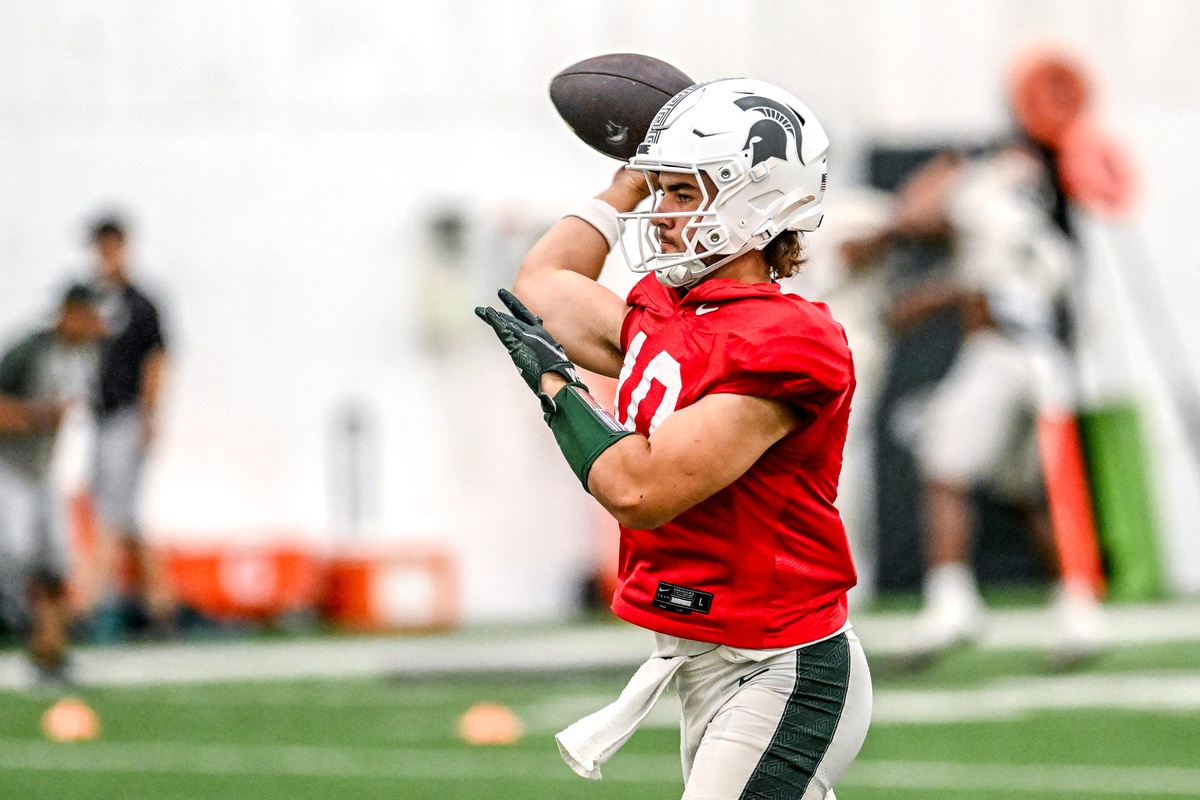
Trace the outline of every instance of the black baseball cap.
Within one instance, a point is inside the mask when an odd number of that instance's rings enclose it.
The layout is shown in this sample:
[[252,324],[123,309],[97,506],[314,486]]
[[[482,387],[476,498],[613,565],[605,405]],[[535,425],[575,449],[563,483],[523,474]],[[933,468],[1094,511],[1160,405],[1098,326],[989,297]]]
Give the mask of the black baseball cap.
[[122,217],[115,214],[106,214],[95,219],[90,226],[89,234],[91,242],[95,242],[106,236],[115,236],[124,238],[128,231],[128,225]]
[[84,304],[94,304],[98,303],[100,299],[100,295],[97,289],[90,285],[85,283],[78,282],[70,285],[63,294],[61,302],[61,306]]

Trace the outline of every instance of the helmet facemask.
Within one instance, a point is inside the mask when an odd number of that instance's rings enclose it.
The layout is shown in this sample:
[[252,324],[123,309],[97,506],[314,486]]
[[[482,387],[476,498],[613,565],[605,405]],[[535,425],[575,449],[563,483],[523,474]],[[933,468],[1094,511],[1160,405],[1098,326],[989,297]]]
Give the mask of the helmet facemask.
[[[738,170],[724,159],[721,166],[699,164],[681,165],[677,164],[639,165],[631,168],[643,172],[651,191],[651,210],[618,214],[622,224],[636,225],[636,235],[632,237],[636,252],[623,236],[621,242],[622,252],[631,270],[639,273],[656,272],[661,282],[669,286],[686,288],[753,247],[740,245],[732,236],[719,210],[730,194],[741,189],[731,180]],[[702,198],[696,209],[672,212],[658,211],[664,193],[656,184],[654,177],[662,173],[693,175]],[[655,219],[687,219],[678,236],[684,248],[679,252],[664,252]],[[724,186],[718,186],[711,173],[725,176]]]

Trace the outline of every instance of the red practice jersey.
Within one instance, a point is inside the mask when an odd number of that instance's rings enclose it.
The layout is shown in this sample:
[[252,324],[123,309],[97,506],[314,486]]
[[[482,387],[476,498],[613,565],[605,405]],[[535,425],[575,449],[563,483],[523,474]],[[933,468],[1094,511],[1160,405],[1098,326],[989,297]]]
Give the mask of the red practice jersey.
[[615,396],[617,418],[624,426],[648,437],[670,413],[718,392],[774,399],[790,406],[801,421],[795,430],[765,452],[749,470],[730,485],[653,531],[621,528],[618,583],[612,610],[625,620],[664,634],[746,648],[775,648],[807,643],[835,633],[847,621],[846,592],[857,580],[843,523],[834,505],[854,384],[852,359],[844,332],[824,305],[781,292],[776,283],[749,284],[725,279],[710,279],[681,294],[648,275],[633,288],[620,340],[625,359]]

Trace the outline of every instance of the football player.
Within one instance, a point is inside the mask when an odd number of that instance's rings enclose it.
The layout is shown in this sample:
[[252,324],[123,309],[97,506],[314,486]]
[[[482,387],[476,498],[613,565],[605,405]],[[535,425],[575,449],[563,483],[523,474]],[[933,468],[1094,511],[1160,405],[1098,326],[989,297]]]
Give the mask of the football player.
[[68,679],[68,638],[70,618],[66,582],[68,563],[67,537],[60,496],[54,484],[53,456],[60,427],[70,408],[87,402],[92,392],[99,363],[99,345],[106,333],[96,292],[85,284],[74,284],[64,293],[53,324],[29,333],[0,354],[0,620],[24,634],[28,656],[39,681],[59,685]]
[[[812,112],[789,92],[754,79],[724,79],[696,85],[676,96],[660,110],[637,153],[600,194],[571,209],[530,249],[511,292],[499,292],[509,314],[488,307],[475,310],[497,333],[535,395],[567,461],[584,486],[621,524],[619,582],[612,606],[617,616],[656,633],[657,648],[616,702],[567,728],[556,737],[565,760],[582,776],[599,779],[601,765],[632,733],[666,686],[673,682],[682,703],[684,798],[826,798],[859,750],[871,716],[871,684],[864,653],[848,622],[846,593],[857,581],[844,527],[834,506],[855,378],[845,334],[823,305],[781,292],[776,279],[793,274],[803,259],[801,234],[820,225],[828,139]],[[623,251],[633,271],[647,273],[624,300],[595,282],[606,257],[620,239],[621,224],[637,227]],[[575,365],[619,379],[614,417],[596,403],[579,378]],[[652,210],[634,210],[653,193]]]
[[926,183],[927,199],[915,225],[913,206],[872,236],[853,244],[864,253],[883,252],[925,230],[935,230],[952,244],[947,267],[895,299],[888,317],[896,330],[910,330],[941,309],[955,309],[963,338],[948,372],[911,406],[913,424],[903,434],[913,452],[922,487],[927,568],[923,588],[924,605],[915,622],[906,661],[913,667],[923,667],[960,645],[978,643],[985,631],[988,611],[974,573],[972,553],[975,526],[973,493],[981,488],[1019,513],[1033,533],[1053,588],[1047,623],[1052,631],[1050,661],[1058,667],[1071,666],[1100,652],[1106,637],[1103,613],[1095,588],[1085,579],[1062,568],[1048,505],[1059,476],[1042,468],[1056,446],[1039,429],[1074,415],[1075,397],[1068,352],[1058,338],[1056,307],[1069,291],[1069,273],[1076,248],[1075,238],[1054,220],[1054,182],[1036,148],[1018,140],[972,157],[944,152],[912,177],[910,184]]

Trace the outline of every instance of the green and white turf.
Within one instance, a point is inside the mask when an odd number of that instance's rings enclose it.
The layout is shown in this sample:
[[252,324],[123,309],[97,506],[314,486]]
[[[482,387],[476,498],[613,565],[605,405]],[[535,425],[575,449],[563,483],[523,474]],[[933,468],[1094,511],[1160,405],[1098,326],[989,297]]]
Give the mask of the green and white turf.
[[[79,655],[86,684],[76,692],[99,713],[103,728],[97,741],[59,745],[42,738],[38,719],[55,697],[19,685],[16,653],[0,653],[0,713],[0,799],[51,798],[363,798],[442,800],[496,798],[671,798],[680,794],[676,708],[669,695],[596,783],[576,777],[559,759],[552,733],[615,697],[645,650],[640,633],[618,623],[467,631],[445,636],[336,638],[88,649]],[[1114,608],[1116,642],[1103,656],[1068,673],[1049,670],[1041,646],[1038,610],[1003,611],[983,647],[953,653],[919,674],[892,671],[885,666],[909,619],[903,614],[865,616],[856,627],[877,663],[875,719],[864,750],[837,790],[840,800],[964,800],[1200,797],[1200,610],[1194,605]],[[523,719],[527,733],[509,747],[469,747],[456,737],[457,716],[481,699],[506,703]]]

